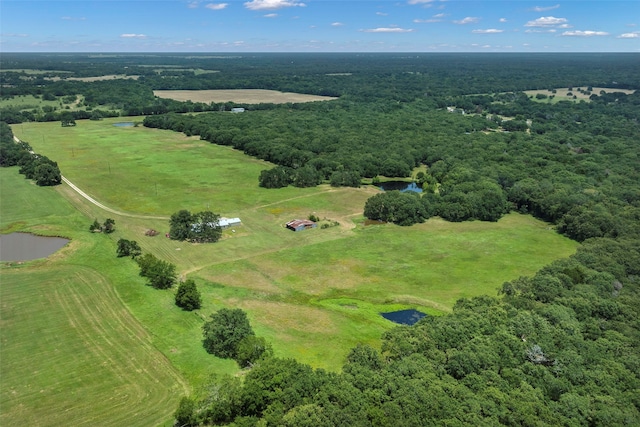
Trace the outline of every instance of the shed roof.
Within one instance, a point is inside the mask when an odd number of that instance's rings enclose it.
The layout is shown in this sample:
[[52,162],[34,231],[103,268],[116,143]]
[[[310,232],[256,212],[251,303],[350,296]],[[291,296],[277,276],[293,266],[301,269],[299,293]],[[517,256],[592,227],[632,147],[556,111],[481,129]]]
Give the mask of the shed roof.
[[311,226],[315,224],[315,222],[309,220],[299,219],[295,219],[286,223],[286,226],[292,228],[297,228],[301,226]]

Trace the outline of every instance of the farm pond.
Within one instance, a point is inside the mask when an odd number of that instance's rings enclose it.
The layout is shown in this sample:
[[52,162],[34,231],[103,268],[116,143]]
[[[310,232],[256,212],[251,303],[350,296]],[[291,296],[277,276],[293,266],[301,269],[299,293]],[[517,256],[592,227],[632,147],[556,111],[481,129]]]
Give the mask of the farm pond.
[[402,192],[406,192],[411,191],[418,193],[422,193],[422,189],[416,182],[396,181],[386,181],[388,182],[383,182],[379,184],[379,189],[386,191],[390,191],[397,190]]
[[409,309],[407,310],[401,310],[392,312],[384,313],[380,313],[384,318],[391,321],[395,323],[406,325],[413,325],[421,319],[427,315],[421,312],[414,309]]
[[0,235],[0,261],[26,261],[45,258],[54,253],[66,245],[70,240],[58,237],[51,237],[39,236],[29,233],[16,232],[8,234]]

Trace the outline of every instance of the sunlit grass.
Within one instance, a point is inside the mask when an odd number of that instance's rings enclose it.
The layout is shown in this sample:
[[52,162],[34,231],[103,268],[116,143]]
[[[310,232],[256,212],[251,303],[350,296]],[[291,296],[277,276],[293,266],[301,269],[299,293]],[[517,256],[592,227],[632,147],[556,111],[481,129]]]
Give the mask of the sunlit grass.
[[[557,258],[566,257],[575,251],[576,243],[561,236],[544,223],[527,216],[512,214],[495,223],[478,222],[450,223],[435,218],[410,228],[388,225],[364,227],[362,212],[366,199],[379,190],[371,187],[335,189],[325,185],[310,189],[288,188],[270,191],[257,186],[259,171],[273,166],[238,152],[176,133],[139,127],[117,128],[112,123],[132,119],[122,118],[94,122],[81,120],[75,128],[63,128],[57,123],[31,123],[12,127],[18,136],[31,143],[35,150],[57,161],[64,175],[100,202],[127,215],[108,213],[86,201],[66,185],[44,191],[23,180],[20,189],[8,194],[25,205],[41,203],[49,208],[22,211],[3,208],[2,229],[59,227],[93,248],[61,261],[73,271],[71,265],[88,266],[100,274],[139,322],[149,331],[150,339],[193,386],[200,384],[212,373],[234,373],[235,362],[218,360],[205,352],[201,345],[201,325],[210,313],[226,306],[246,309],[256,333],[272,342],[276,355],[294,358],[314,366],[339,371],[350,348],[361,342],[379,347],[381,333],[394,326],[378,313],[413,307],[434,316],[450,311],[457,298],[496,294],[503,282],[532,273]],[[173,304],[173,291],[158,291],[144,285],[132,260],[115,258],[115,242],[120,238],[138,241],[143,250],[175,264],[181,277],[193,277],[203,295],[203,308],[195,313],[183,312]],[[240,216],[243,225],[224,232],[222,240],[214,244],[195,244],[167,239],[168,216],[182,208],[195,212],[208,209],[226,216]],[[293,233],[284,227],[285,222],[311,214],[339,222],[339,226]],[[88,227],[95,217],[102,223],[107,216],[116,220],[116,232],[109,236],[89,234]],[[144,236],[150,227],[160,232],[157,237]],[[67,214],[70,205],[77,213]],[[150,215],[146,219],[129,215]]]

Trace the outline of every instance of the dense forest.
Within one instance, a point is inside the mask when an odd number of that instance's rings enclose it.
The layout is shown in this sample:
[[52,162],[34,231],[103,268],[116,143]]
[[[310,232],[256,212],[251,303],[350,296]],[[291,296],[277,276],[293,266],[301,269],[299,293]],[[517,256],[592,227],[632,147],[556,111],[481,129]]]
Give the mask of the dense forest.
[[[503,284],[498,295],[459,300],[450,315],[425,317],[414,326],[400,326],[384,334],[380,350],[361,345],[351,350],[340,374],[317,370],[296,361],[275,358],[268,352],[240,377],[213,377],[207,385],[182,400],[176,414],[177,425],[218,425],[357,426],[496,425],[631,426],[640,424],[640,211],[640,91],[628,95],[615,89],[640,89],[640,54],[431,55],[399,54],[205,56],[201,55],[38,55],[2,54],[2,95],[4,102],[22,94],[53,98],[82,94],[87,109],[70,113],[76,120],[95,113],[145,115],[144,125],[195,135],[212,143],[229,146],[277,165],[256,177],[256,184],[266,187],[332,185],[358,186],[385,177],[418,179],[423,194],[388,192],[370,198],[363,209],[367,217],[407,226],[436,215],[450,221],[480,220],[495,221],[508,211],[528,213],[552,223],[559,232],[582,243],[575,256],[554,262],[531,277],[520,277]],[[171,101],[152,96],[156,89],[215,89],[258,88],[340,97],[334,101],[300,104],[241,105],[248,110],[240,115],[224,112],[236,103],[218,105]],[[561,87],[608,87],[613,93],[593,93],[588,100],[540,103],[522,91],[533,89],[551,90]],[[2,119],[10,123],[28,120],[60,120],[61,110],[19,109],[3,103]],[[137,79],[87,82],[67,78],[125,74]],[[27,74],[28,69],[46,70],[38,74]]]

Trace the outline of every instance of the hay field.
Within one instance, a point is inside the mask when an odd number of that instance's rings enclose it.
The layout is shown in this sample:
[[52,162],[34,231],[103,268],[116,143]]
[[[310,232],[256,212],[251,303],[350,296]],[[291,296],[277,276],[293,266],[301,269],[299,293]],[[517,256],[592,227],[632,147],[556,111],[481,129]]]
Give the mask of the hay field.
[[214,103],[232,102],[240,104],[248,104],[271,103],[275,104],[290,103],[298,103],[333,100],[338,98],[332,97],[311,95],[288,92],[282,92],[270,90],[256,89],[238,89],[226,90],[158,90],[154,91],[154,95],[161,98],[166,98],[181,101],[187,101],[207,103],[216,102]]
[[188,386],[166,356],[158,350],[158,337],[151,334],[131,313],[114,285],[145,289],[133,266],[121,263],[114,256],[114,242],[107,236],[88,233],[85,227],[87,219],[59,194],[59,188],[39,187],[18,174],[18,167],[0,168],[0,228],[3,233],[14,231],[30,231],[42,234],[66,236],[72,240],[68,245],[45,260],[0,263],[0,408],[0,426],[135,426],[166,425],[182,395],[187,392]]

